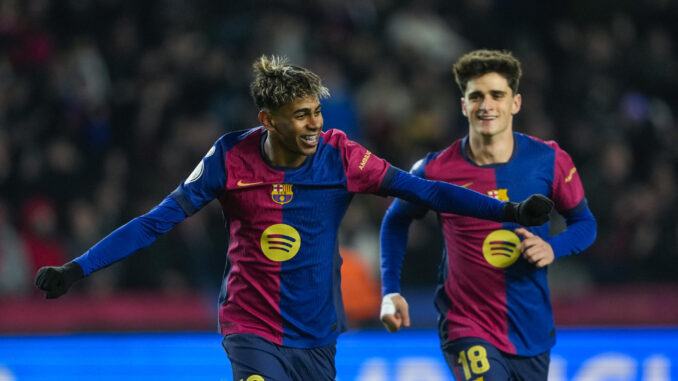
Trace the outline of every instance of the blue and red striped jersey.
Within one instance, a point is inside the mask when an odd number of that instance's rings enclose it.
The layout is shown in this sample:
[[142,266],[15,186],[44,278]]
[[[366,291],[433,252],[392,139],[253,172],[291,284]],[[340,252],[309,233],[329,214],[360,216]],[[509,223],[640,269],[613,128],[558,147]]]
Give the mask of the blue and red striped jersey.
[[191,175],[172,195],[189,216],[215,198],[219,200],[225,217],[230,241],[228,247],[227,266],[220,297],[219,318],[220,330],[223,334],[244,333],[256,334],[280,345],[295,347],[318,347],[334,342],[340,332],[345,330],[346,324],[340,290],[340,260],[337,239],[339,226],[354,192],[380,192],[390,165],[335,129],[321,133],[317,152],[296,168],[273,167],[265,158],[262,147],[267,131],[261,127],[227,134],[218,140]]
[[[488,341],[507,354],[536,355],[548,350],[556,341],[547,277],[547,268],[538,268],[523,258],[519,250],[521,239],[514,231],[519,225],[512,223],[495,222],[446,213],[438,213],[445,246],[440,271],[435,303],[440,316],[440,332],[442,344],[464,337],[477,337]],[[574,220],[581,219],[581,229],[574,228],[565,234],[571,242],[567,248],[559,244],[552,244],[556,257],[576,252],[590,245],[595,235],[595,220],[588,209],[581,182],[570,156],[553,141],[545,142],[529,136],[514,132],[514,152],[507,163],[478,166],[467,157],[465,148],[469,137],[456,141],[445,150],[429,154],[413,166],[412,173],[426,179],[443,181],[471,189],[503,201],[521,201],[536,193],[546,195],[554,201],[556,209],[574,226]],[[398,238],[407,228],[412,219],[422,217],[428,209],[398,199],[389,210],[382,226],[382,252],[384,293],[399,292],[399,272],[407,240]],[[549,242],[549,223],[527,229]]]

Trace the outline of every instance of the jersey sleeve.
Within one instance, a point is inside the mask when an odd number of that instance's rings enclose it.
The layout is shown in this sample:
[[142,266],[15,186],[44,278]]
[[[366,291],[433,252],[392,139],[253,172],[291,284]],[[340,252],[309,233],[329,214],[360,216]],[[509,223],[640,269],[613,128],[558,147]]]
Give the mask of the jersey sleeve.
[[224,191],[226,181],[224,137],[215,143],[197,165],[191,174],[170,195],[177,201],[188,217],[194,214],[212,200],[216,198]]
[[503,213],[506,202],[498,200],[470,189],[440,181],[425,180],[399,169],[395,174],[388,189],[388,194],[400,198],[416,203],[439,212],[451,213],[465,216],[479,218],[499,222],[505,222]]
[[[407,246],[409,228],[413,220],[423,217],[429,209],[426,207],[397,198],[396,197],[386,212],[382,221],[380,232],[380,244],[382,295],[401,292],[400,284],[402,265]],[[425,158],[415,163],[410,173],[420,177],[424,177],[425,171]]]
[[563,150],[559,148],[555,142],[548,142],[555,148],[556,152],[554,166],[554,175],[552,187],[552,198],[558,211],[565,215],[576,214],[582,206],[582,201],[584,198],[584,190],[577,170],[570,156]]
[[184,212],[172,197],[167,196],[160,204],[144,215],[136,218],[120,227],[100,241],[74,261],[80,265],[85,276],[125,258],[140,249],[150,245],[160,236],[173,228],[177,224],[186,218]]
[[374,193],[383,194],[385,186],[389,184],[395,173],[388,162],[378,157],[357,142],[348,139],[343,132],[336,130],[332,130],[330,139],[335,140],[337,145],[341,151],[346,176],[347,188],[350,192],[357,193]]
[[566,224],[565,230],[559,234],[551,237],[547,240],[552,247],[556,258],[578,253],[590,246],[595,240],[597,233],[597,223],[587,204],[582,183],[576,168],[570,156],[553,141],[547,143],[556,150],[554,166],[554,177],[552,187],[552,198],[559,213],[564,216]]
[[548,238],[547,242],[551,245],[556,259],[565,256],[578,253],[586,249],[595,241],[597,234],[597,223],[592,213],[586,204],[584,199],[581,204],[584,206],[576,208],[579,211],[565,216],[566,229],[559,234]]

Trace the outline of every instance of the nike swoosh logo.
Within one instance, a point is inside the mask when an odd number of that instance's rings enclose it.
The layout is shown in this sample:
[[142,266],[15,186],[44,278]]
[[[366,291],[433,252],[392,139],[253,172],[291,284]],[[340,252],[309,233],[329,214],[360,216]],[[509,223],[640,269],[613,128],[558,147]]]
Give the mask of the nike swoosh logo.
[[473,182],[468,182],[470,183],[467,183],[463,185],[460,186],[465,188],[473,184]]
[[238,180],[237,185],[238,186],[242,187],[256,185],[264,183],[262,181],[249,183],[243,182],[242,180]]
[[564,179],[565,183],[567,183],[571,181],[575,172],[576,172],[576,167],[573,167],[570,171],[568,176]]

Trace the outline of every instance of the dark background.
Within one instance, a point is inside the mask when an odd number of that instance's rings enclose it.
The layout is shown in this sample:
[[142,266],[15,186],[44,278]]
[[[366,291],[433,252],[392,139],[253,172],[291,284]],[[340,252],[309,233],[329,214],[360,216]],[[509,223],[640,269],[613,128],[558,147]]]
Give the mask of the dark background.
[[[261,55],[281,54],[321,75],[333,96],[322,103],[326,129],[337,127],[398,167],[407,169],[427,152],[441,150],[468,130],[450,68],[461,54],[476,48],[509,49],[522,61],[524,74],[520,87],[524,107],[514,120],[514,129],[547,140],[554,139],[574,158],[599,228],[596,243],[578,256],[559,260],[549,269],[558,324],[615,324],[623,316],[637,316],[630,324],[678,324],[676,266],[678,257],[677,146],[678,67],[676,54],[678,3],[667,0],[555,2],[479,0],[445,1],[350,0],[217,2],[213,1],[0,0],[0,304],[20,315],[0,321],[1,331],[45,330],[50,326],[26,324],[32,312],[58,308],[76,311],[130,304],[127,314],[150,320],[138,329],[151,329],[162,305],[172,317],[205,304],[207,324],[170,320],[168,328],[211,328],[226,248],[221,212],[215,202],[136,255],[88,278],[58,302],[45,302],[31,283],[37,267],[60,264],[77,257],[116,227],[151,209],[184,180],[216,139],[226,132],[257,126],[257,111],[248,93],[252,61]],[[430,306],[441,245],[432,213],[410,230],[410,249],[403,272],[403,290],[415,306]],[[342,245],[355,251],[373,282],[379,278],[378,228],[389,199],[358,195],[342,225]],[[54,329],[124,329],[109,322],[84,326],[54,323]],[[374,324],[378,313],[378,301],[371,318],[362,317],[355,324]]]

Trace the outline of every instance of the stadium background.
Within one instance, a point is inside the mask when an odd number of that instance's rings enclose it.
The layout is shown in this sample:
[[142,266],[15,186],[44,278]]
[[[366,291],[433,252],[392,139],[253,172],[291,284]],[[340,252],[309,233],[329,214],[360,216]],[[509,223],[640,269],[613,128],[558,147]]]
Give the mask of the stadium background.
[[[600,228],[596,243],[580,255],[558,261],[549,268],[556,322],[562,330],[557,348],[569,362],[565,378],[578,376],[581,351],[613,361],[628,360],[635,364],[630,372],[581,379],[660,380],[676,378],[678,307],[678,222],[677,167],[678,3],[670,0],[557,2],[478,0],[442,1],[357,0],[216,2],[179,0],[128,2],[109,0],[0,0],[0,357],[0,380],[41,378],[16,369],[60,369],[37,349],[75,348],[73,356],[131,340],[131,349],[114,353],[143,359],[145,343],[156,343],[158,336],[138,341],[129,332],[196,332],[196,336],[179,336],[179,343],[204,338],[223,367],[229,365],[212,332],[216,326],[216,297],[224,262],[225,240],[220,209],[214,204],[187,220],[149,248],[87,279],[58,301],[46,302],[31,284],[36,268],[70,261],[122,223],[149,210],[184,179],[220,134],[257,125],[255,108],[248,94],[252,60],[262,54],[282,54],[320,74],[333,95],[323,105],[325,128],[339,128],[397,166],[405,169],[426,152],[441,149],[467,131],[450,69],[459,54],[474,48],[509,49],[523,61],[523,107],[514,124],[518,131],[557,141],[573,156]],[[378,223],[390,200],[372,196],[356,196],[341,228],[346,265],[344,286],[353,330],[341,345],[386,350],[385,369],[418,369],[397,362],[422,352],[441,362],[431,337],[435,323],[431,297],[441,246],[432,214],[412,227],[403,277],[404,292],[412,304],[414,331],[397,336],[379,335]],[[106,375],[106,367],[90,368],[86,360],[69,366]],[[33,344],[26,358],[17,355],[23,342]],[[181,364],[181,343],[174,354],[161,352]],[[97,332],[113,332],[117,335],[89,336]],[[155,365],[149,356],[146,373]]]

